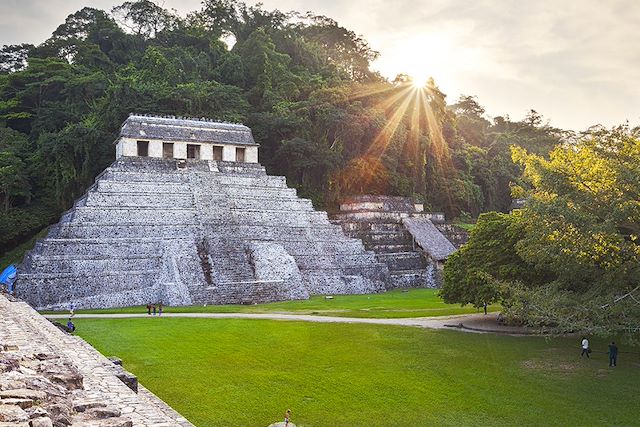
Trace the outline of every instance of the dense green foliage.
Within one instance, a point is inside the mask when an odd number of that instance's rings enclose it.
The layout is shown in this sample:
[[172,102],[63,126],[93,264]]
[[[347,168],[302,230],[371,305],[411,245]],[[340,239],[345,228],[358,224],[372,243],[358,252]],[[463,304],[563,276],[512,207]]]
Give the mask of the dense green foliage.
[[261,145],[261,161],[270,173],[286,175],[289,182],[319,207],[331,209],[345,195],[372,193],[412,196],[427,203],[429,209],[445,211],[450,217],[464,213],[474,216],[485,210],[506,211],[511,203],[509,185],[518,182],[522,170],[510,160],[509,146],[515,144],[544,155],[558,140],[559,132],[544,125],[535,111],[520,123],[499,117],[490,122],[474,97],[463,97],[455,104],[447,107],[446,98],[433,81],[418,91],[404,75],[390,83],[369,69],[369,63],[379,55],[363,40],[328,17],[271,11],[229,0],[205,0],[202,9],[182,18],[146,0],[126,2],[109,12],[87,7],[69,16],[43,44],[3,46],[0,53],[0,253],[13,248],[58,218],[114,158],[113,140],[117,137],[119,127],[129,112],[179,115],[245,122]]
[[472,304],[478,308],[486,303],[501,301],[500,283],[506,281],[518,281],[534,285],[543,283],[550,278],[551,274],[522,259],[515,248],[522,237],[525,229],[521,212],[516,210],[514,214],[507,214],[492,212],[480,215],[476,224],[471,233],[471,237],[468,243],[448,258],[443,273],[445,284],[440,293],[445,302],[451,303]]
[[[493,214],[481,216],[468,245],[449,260],[445,268],[445,286],[442,293],[448,302],[470,303],[485,293],[500,299],[510,315],[535,325],[542,325],[558,332],[578,330],[603,333],[636,331],[640,317],[640,129],[631,130],[624,126],[610,130],[597,128],[552,150],[548,159],[515,147],[513,151],[514,160],[524,166],[524,177],[530,189],[515,189],[527,195],[526,207],[510,215]],[[474,281],[473,273],[481,272],[486,280],[474,289],[464,285]]]
[[[309,300],[288,301],[250,305],[221,305],[164,307],[164,311],[168,313],[276,313],[307,314],[340,317],[381,318],[399,318],[456,315],[474,313],[478,310],[468,307],[461,307],[447,304],[437,295],[437,291],[432,289],[412,289],[407,291],[395,290],[379,294],[363,295],[336,295],[331,299],[327,299],[323,296],[312,296]],[[134,307],[85,310],[76,310],[76,313],[146,313],[146,307],[138,306]],[[489,311],[497,311],[499,306],[490,306]]]
[[591,359],[580,359],[576,338],[546,340],[541,337],[516,337],[429,330],[409,327],[354,324],[327,324],[257,320],[146,318],[142,319],[76,319],[77,332],[104,354],[122,357],[125,368],[138,376],[139,381],[198,426],[265,426],[280,420],[285,410],[291,408],[295,425],[314,426],[464,426],[479,425],[502,426],[637,425],[637,408],[640,403],[637,387],[640,375],[636,365],[637,354],[620,353],[616,369],[607,369],[606,345],[596,339],[591,342],[594,352]]

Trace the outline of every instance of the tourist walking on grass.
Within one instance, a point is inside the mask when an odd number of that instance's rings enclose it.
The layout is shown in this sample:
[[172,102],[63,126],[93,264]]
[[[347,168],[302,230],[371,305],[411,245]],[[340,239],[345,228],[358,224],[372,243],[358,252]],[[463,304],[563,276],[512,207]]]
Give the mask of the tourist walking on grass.
[[284,423],[285,427],[288,427],[290,420],[291,414],[291,410],[289,409],[287,409],[285,413]]
[[586,358],[590,358],[589,354],[591,351],[589,347],[589,341],[585,338],[587,337],[583,337],[581,344],[582,349],[581,356],[582,357],[585,355],[588,357]]
[[617,364],[617,360],[618,348],[613,340],[609,346],[608,345],[609,351],[608,350],[609,356],[609,367],[616,367]]

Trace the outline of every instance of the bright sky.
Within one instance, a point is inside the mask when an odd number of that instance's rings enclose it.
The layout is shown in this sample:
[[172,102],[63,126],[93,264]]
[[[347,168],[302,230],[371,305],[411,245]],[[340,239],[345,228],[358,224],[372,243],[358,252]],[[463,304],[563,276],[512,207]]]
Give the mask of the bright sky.
[[[389,78],[403,71],[423,80],[432,75],[452,103],[460,94],[477,95],[491,116],[508,114],[512,119],[521,119],[532,107],[551,121],[551,125],[577,130],[599,123],[609,126],[629,121],[633,126],[640,123],[640,2],[635,0],[452,0],[399,0],[392,2],[380,0],[261,0],[268,9],[310,11],[328,16],[365,38],[381,55],[373,67]],[[41,43],[70,14],[86,5],[107,10],[124,1],[98,0],[0,0],[0,44]],[[200,0],[164,0],[164,7],[177,9],[181,15],[200,7]]]

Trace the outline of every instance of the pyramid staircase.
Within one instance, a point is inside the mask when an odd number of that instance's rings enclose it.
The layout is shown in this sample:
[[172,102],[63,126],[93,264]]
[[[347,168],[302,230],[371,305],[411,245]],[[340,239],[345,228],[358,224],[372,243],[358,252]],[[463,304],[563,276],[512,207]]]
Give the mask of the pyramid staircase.
[[[127,306],[159,301],[173,305],[235,303],[250,303],[309,297],[313,294],[364,293],[379,292],[387,287],[388,269],[372,252],[365,250],[362,241],[345,236],[340,226],[330,223],[326,213],[315,211],[309,200],[298,198],[295,189],[288,188],[283,177],[269,176],[259,164],[207,161],[186,161],[186,167],[178,167],[176,160],[129,157],[119,159],[97,177],[94,184],[26,256],[19,271],[16,289],[21,297],[39,309],[66,308],[71,301],[77,308]],[[272,278],[259,278],[251,248],[279,249],[269,262],[275,262]],[[282,257],[294,260],[302,282],[290,284],[278,276],[278,262]]]
[[[396,288],[419,287],[426,287],[431,288],[438,287],[440,279],[438,271],[442,266],[440,257],[432,258],[429,248],[422,248],[416,243],[415,236],[410,232],[405,223],[409,219],[417,218],[428,222],[430,215],[417,210],[414,204],[407,198],[386,196],[357,196],[343,203],[340,211],[332,215],[332,222],[341,226],[346,235],[362,240],[366,250],[374,252],[378,260],[387,266],[390,274],[390,283]],[[437,236],[443,239],[447,240],[442,236]],[[441,233],[434,228],[436,233]]]

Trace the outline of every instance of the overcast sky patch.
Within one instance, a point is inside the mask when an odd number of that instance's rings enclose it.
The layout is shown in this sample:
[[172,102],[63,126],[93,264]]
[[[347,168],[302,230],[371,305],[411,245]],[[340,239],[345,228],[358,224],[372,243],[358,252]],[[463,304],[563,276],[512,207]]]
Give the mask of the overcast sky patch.
[[[477,95],[491,116],[508,114],[513,119],[522,118],[531,107],[542,114],[555,126],[580,130],[597,123],[611,126],[629,120],[632,125],[640,124],[640,89],[637,83],[640,72],[640,2],[624,0],[602,2],[594,0],[534,1],[490,0],[430,0],[402,0],[392,3],[381,0],[262,0],[267,9],[310,11],[329,16],[366,39],[382,56],[373,66],[391,79],[395,73],[406,71],[433,76],[452,102],[461,94]],[[42,43],[69,14],[87,6],[108,10],[123,2],[104,0],[91,1],[69,0],[3,0],[0,4],[0,44]],[[176,9],[181,15],[200,8],[200,0],[166,0],[163,7]]]

